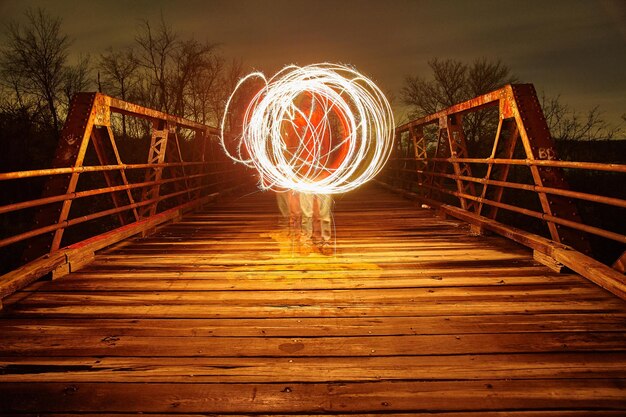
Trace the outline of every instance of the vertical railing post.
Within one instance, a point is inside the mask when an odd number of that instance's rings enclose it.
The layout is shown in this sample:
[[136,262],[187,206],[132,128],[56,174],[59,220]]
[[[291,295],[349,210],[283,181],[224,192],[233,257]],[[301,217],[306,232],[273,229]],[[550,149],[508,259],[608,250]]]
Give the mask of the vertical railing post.
[[[77,169],[68,176],[64,175],[51,176],[45,183],[42,197],[47,197],[75,192],[80,174],[78,168],[82,167],[87,147],[91,138],[92,130],[97,111],[95,104],[97,93],[78,93],[73,97],[51,167],[53,168],[70,167]],[[65,228],[61,227],[50,234],[42,235],[34,239],[25,250],[23,254],[24,261],[31,260],[46,253],[50,253],[59,249]],[[62,225],[67,222],[73,200],[69,199],[60,203],[43,206],[35,213],[34,220],[35,224],[39,226],[55,224]]]
[[154,120],[151,135],[151,142],[149,150],[148,163],[155,166],[147,169],[145,180],[147,182],[154,182],[154,184],[143,189],[142,196],[142,201],[156,200],[150,204],[143,206],[140,212],[140,216],[144,218],[152,216],[157,212],[158,203],[158,198],[160,194],[160,187],[163,171],[163,164],[165,160],[165,156],[167,151],[168,137],[170,133],[170,126],[165,120]]
[[[499,122],[490,158],[493,159],[499,156],[504,159],[512,159],[519,135],[519,131],[510,108],[506,99],[500,99],[499,106]],[[485,182],[481,195],[481,199],[477,214],[482,215],[484,206],[482,200],[488,196],[495,202],[500,202],[505,188],[501,186],[491,186]],[[489,162],[484,179],[488,181],[492,179],[499,181],[506,181],[510,170],[510,165],[501,165],[494,168],[495,163]],[[498,212],[498,207],[490,206],[484,215],[491,219],[495,219]],[[498,156],[498,151],[502,143],[501,154]],[[490,196],[488,190],[493,190]]]
[[[451,157],[455,159],[462,159],[468,157],[467,145],[462,125],[462,116],[459,114],[453,114],[446,118],[445,125]],[[470,182],[465,182],[459,177],[463,176],[472,177],[470,165],[465,162],[453,161],[452,164],[455,176],[455,181],[457,186],[457,190],[460,194],[459,198],[461,206],[464,210],[472,210],[476,211],[476,202],[463,197],[463,194],[468,194],[472,196],[476,196],[474,183]]]
[[420,187],[424,182],[424,176],[423,171],[426,165],[427,151],[426,146],[426,142],[424,134],[423,127],[419,126],[420,127],[410,127],[410,133],[411,139],[413,143],[415,163],[413,168],[417,171],[418,187],[418,192],[423,189]]
[[[554,144],[534,88],[532,84],[521,84],[508,87],[510,96],[515,105],[515,118],[528,160],[558,160]],[[544,192],[537,192],[544,214],[561,218],[579,223],[583,222],[572,199],[556,195],[549,195]],[[584,253],[591,253],[590,246],[582,232],[562,227],[547,219],[547,224],[552,240],[566,244]],[[559,168],[539,166],[530,163],[529,167],[535,186],[565,189],[569,188],[563,174],[563,170]]]
[[[438,133],[435,154],[435,159],[443,159],[449,157],[450,148],[448,144],[447,131],[447,117],[443,117],[438,120]],[[443,182],[443,178],[436,175],[445,171],[445,164],[444,164],[436,160],[430,165],[427,175],[428,186],[427,187],[427,198],[433,198],[435,193],[435,189],[442,186]]]

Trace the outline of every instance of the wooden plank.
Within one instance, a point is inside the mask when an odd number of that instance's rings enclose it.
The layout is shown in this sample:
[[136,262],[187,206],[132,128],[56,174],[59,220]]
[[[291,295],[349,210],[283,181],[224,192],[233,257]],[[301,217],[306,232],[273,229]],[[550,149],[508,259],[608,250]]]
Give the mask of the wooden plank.
[[[206,201],[202,200],[190,203],[181,207],[161,213],[153,218],[133,223],[108,232],[48,255],[43,256],[23,266],[0,277],[0,300],[40,278],[46,274],[54,270],[60,271],[59,267],[63,264],[70,263],[75,265],[74,270],[79,269],[85,265],[83,255],[85,250],[90,253],[142,231],[147,226],[153,227],[169,220],[174,214],[178,215],[183,210],[192,208]],[[63,275],[57,273],[55,279]]]
[[328,337],[291,338],[243,337],[194,337],[190,338],[170,337],[139,337],[110,335],[106,336],[86,336],[79,338],[68,338],[64,336],[21,336],[17,337],[5,336],[0,347],[0,356],[157,356],[250,357],[254,356],[277,357],[380,356],[478,354],[499,353],[568,352],[601,350],[606,351],[626,351],[626,334],[617,332],[569,333],[544,333],[431,335]]
[[[599,410],[582,410],[562,410],[554,411],[548,410],[522,411],[514,410],[501,412],[499,411],[481,411],[477,413],[472,411],[460,412],[445,412],[436,414],[437,417],[623,417],[623,411]],[[424,413],[418,412],[416,413],[384,413],[385,417],[433,417],[433,414],[428,412]],[[381,414],[357,413],[359,414],[332,414],[336,417],[376,417]],[[248,414],[228,414],[227,417],[268,417],[268,414],[255,414],[254,415]],[[41,414],[4,414],[8,417],[41,417]],[[76,414],[54,413],[45,413],[49,417],[76,417]],[[176,417],[190,417],[207,416],[203,413],[193,414],[182,414],[176,413]],[[120,413],[116,413],[115,417],[137,417],[136,413],[130,414]],[[80,413],[80,417],[91,417],[100,416],[103,414]],[[150,413],[150,417],[162,417],[171,416],[171,414],[160,414]],[[274,417],[293,417],[293,414],[270,414]],[[299,417],[307,417],[320,416],[320,414],[298,414]],[[221,414],[211,414],[215,417],[221,417]]]
[[260,318],[238,319],[231,318],[217,319],[178,319],[171,317],[164,319],[104,319],[95,317],[66,319],[43,318],[36,319],[16,318],[0,318],[0,328],[13,337],[24,336],[65,336],[72,339],[78,336],[119,336],[216,337],[232,336],[247,337],[314,337],[337,336],[377,336],[445,334],[491,334],[558,332],[626,332],[626,314],[572,314],[520,315],[417,316],[413,317],[363,317]]
[[192,415],[345,415],[538,416],[626,415],[626,303],[575,274],[558,274],[537,263],[528,250],[496,236],[473,238],[460,222],[434,219],[432,212],[411,207],[397,197],[374,188],[339,197],[335,217],[339,255],[301,257],[284,249],[291,243],[277,232],[274,195],[265,193],[229,201],[165,227],[149,238],[133,238],[102,251],[91,264],[54,282],[40,282],[6,299],[5,311],[0,316],[0,413],[86,414],[149,413]]
[[[76,277],[51,284],[50,282],[42,282],[30,287],[27,291],[48,292],[114,291],[209,291],[230,290],[235,291],[258,290],[284,290],[349,289],[353,288],[370,289],[462,287],[507,286],[522,286],[527,287],[550,286],[561,288],[566,285],[571,289],[580,288],[588,289],[588,284],[580,281],[578,277],[572,276],[564,278],[540,276],[472,277],[418,277],[412,278],[396,277],[391,274],[370,273],[364,272],[357,275],[353,271],[348,278],[343,274],[329,274],[321,271],[317,276],[308,275],[305,280],[296,274],[267,274],[272,276],[258,276],[250,278],[243,274],[227,279],[207,279],[155,278],[149,273],[139,279],[131,274],[108,274],[102,277],[87,276],[82,278]],[[365,278],[368,274],[372,277]]]
[[228,305],[228,300],[223,300],[224,304],[196,304],[192,305],[147,303],[132,306],[100,304],[78,304],[73,306],[62,303],[51,305],[12,306],[6,317],[39,317],[44,316],[70,319],[83,317],[138,318],[164,318],[168,317],[187,318],[218,318],[222,317],[245,318],[266,317],[270,318],[291,317],[303,318],[324,316],[333,317],[399,317],[408,315],[419,316],[464,315],[515,314],[554,314],[591,312],[624,314],[624,304],[610,300],[595,300],[572,302],[561,302],[557,301],[540,303],[504,301],[498,302],[443,302],[435,301],[405,306],[400,305],[384,306],[377,304],[343,305],[326,305],[312,302],[311,306],[298,303],[259,307]]
[[130,305],[147,303],[168,304],[179,304],[182,299],[186,305],[199,304],[207,305],[216,304],[221,305],[227,302],[236,302],[242,306],[258,306],[284,304],[312,305],[327,304],[357,304],[378,303],[382,306],[400,303],[405,304],[434,301],[440,302],[461,301],[476,302],[492,300],[496,302],[504,300],[523,300],[531,302],[554,302],[558,296],[563,302],[575,301],[603,300],[626,309],[625,303],[616,300],[608,293],[592,286],[568,286],[526,285],[504,286],[500,285],[449,287],[416,287],[336,289],[316,289],[293,291],[284,289],[280,284],[262,284],[253,291],[243,290],[175,291],[154,292],[148,291],[81,291],[57,293],[35,292],[15,307],[42,304],[66,304],[89,303],[94,306],[100,303]]
[[[626,300],[626,277],[621,273],[579,252],[568,246],[553,242],[545,238],[474,214],[466,212],[456,207],[437,203],[438,208],[457,218],[479,226],[502,235],[508,238],[541,252],[607,290]],[[429,201],[430,205],[434,203]]]
[[535,250],[533,252],[533,258],[542,264],[546,266],[552,270],[556,272],[560,272],[564,270],[564,265],[560,263],[553,258],[539,251]]
[[19,289],[28,285],[66,262],[65,254],[59,253],[52,256],[48,255],[43,256],[15,270],[0,276],[0,301],[12,294]]
[[197,357],[175,358],[111,357],[65,358],[20,358],[0,357],[0,383],[23,382],[62,382],[68,379],[67,373],[72,372],[71,382],[141,382],[212,383],[218,379],[222,383],[284,383],[297,382],[316,383],[329,382],[434,380],[535,379],[584,379],[599,378],[626,379],[626,352],[597,355],[593,353],[537,354],[457,355],[382,357],[262,358],[201,358]]
[[[518,411],[518,410],[503,411],[482,411],[478,412],[470,411],[437,413],[435,417],[623,417],[623,411],[599,410],[561,410],[556,411],[550,410]],[[385,413],[384,417],[433,417],[433,414],[428,412],[419,412],[415,413]],[[268,414],[258,414],[230,414],[226,415],[218,414],[212,414],[213,417],[219,417],[223,416],[234,417],[268,417]],[[357,413],[359,414],[332,414],[336,417],[377,417],[381,414]],[[76,414],[54,413],[45,413],[49,417],[76,417]],[[7,416],[14,417],[41,417],[40,414],[21,414],[4,414]],[[203,413],[193,414],[182,414],[176,413],[176,417],[190,417],[207,416]],[[115,417],[137,417],[136,413],[130,414],[120,413],[116,413]],[[89,417],[100,416],[103,414],[80,413],[80,417]],[[171,414],[160,414],[150,413],[150,417],[160,417],[171,416]],[[270,416],[277,417],[293,417],[293,414],[273,414]],[[300,417],[308,417],[319,416],[323,414],[296,414]]]
[[0,410],[27,412],[47,411],[58,412],[116,412],[187,413],[193,412],[214,413],[313,413],[357,412],[384,413],[390,411],[460,411],[473,409],[498,411],[513,410],[603,409],[626,410],[626,394],[622,381],[610,379],[586,380],[535,380],[428,381],[303,384],[299,383],[279,384],[172,384],[160,383],[148,384],[118,383],[114,384],[82,383],[16,383],[0,385]]
[[[96,261],[88,271],[96,270],[101,272],[108,271],[130,270],[147,271],[167,271],[174,275],[178,273],[211,271],[216,272],[237,272],[294,271],[318,271],[322,270],[331,273],[338,271],[369,269],[392,269],[411,268],[418,273],[421,271],[436,270],[440,271],[448,266],[451,270],[458,269],[473,270],[498,269],[504,267],[520,269],[537,265],[537,263],[529,259],[510,260],[504,259],[494,261],[461,259],[457,260],[442,259],[433,261],[416,261],[409,263],[403,262],[395,263],[383,258],[379,258],[376,263],[368,262],[368,258],[351,262],[332,262],[334,258],[323,258],[319,255],[312,254],[305,258],[297,258],[285,253],[284,262],[269,263],[254,263],[247,261],[238,263],[232,262],[230,266],[219,263],[195,264],[189,263],[190,259],[180,259],[178,265],[174,262],[167,264],[150,263],[140,264],[122,261],[101,263]],[[543,270],[548,273],[547,269]]]

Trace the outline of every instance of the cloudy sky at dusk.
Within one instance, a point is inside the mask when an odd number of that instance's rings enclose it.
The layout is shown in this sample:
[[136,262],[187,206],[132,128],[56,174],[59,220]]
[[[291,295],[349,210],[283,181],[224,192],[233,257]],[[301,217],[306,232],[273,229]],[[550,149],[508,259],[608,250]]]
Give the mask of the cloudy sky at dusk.
[[428,75],[427,61],[435,57],[471,61],[476,58],[501,59],[521,81],[534,83],[538,91],[551,95],[560,95],[563,102],[582,112],[599,105],[606,119],[616,125],[626,111],[626,0],[439,1],[371,0],[299,1],[202,0],[194,1],[137,0],[77,1],[0,0],[0,24],[5,25],[10,19],[21,19],[27,7],[40,7],[63,19],[63,30],[73,39],[72,52],[98,54],[108,47],[117,48],[132,45],[140,21],[147,19],[156,24],[162,12],[166,22],[182,35],[194,35],[197,39],[218,43],[224,56],[242,59],[247,66],[270,74],[290,63],[302,65],[325,61],[351,64],[375,80],[384,91],[398,94],[406,75]]

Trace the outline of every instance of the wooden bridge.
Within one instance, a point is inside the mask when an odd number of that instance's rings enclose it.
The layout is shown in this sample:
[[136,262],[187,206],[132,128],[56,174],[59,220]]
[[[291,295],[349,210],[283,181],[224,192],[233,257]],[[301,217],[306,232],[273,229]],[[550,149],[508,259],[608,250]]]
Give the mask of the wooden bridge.
[[[19,184],[39,178],[45,195],[0,206],[0,213],[8,217],[26,210],[38,223],[1,237],[0,246],[17,249],[31,259],[0,277],[0,412],[7,415],[172,415],[246,415],[547,416],[623,416],[626,412],[626,308],[623,271],[624,233],[585,222],[570,199],[624,209],[624,199],[565,188],[565,169],[625,174],[626,166],[575,162],[533,157],[533,152],[555,155],[536,143],[537,120],[526,116],[528,87],[511,86],[398,128],[398,150],[381,180],[334,199],[335,254],[300,256],[295,242],[278,228],[275,197],[255,190],[213,147],[210,128],[101,95],[79,95],[74,113],[86,115],[85,123],[68,119],[55,165],[51,169],[0,174],[0,181]],[[113,135],[116,112],[153,122],[148,164],[125,164]],[[486,158],[467,154],[460,117],[494,104],[500,117],[492,154]],[[592,235],[611,240],[619,259],[610,267],[591,256]],[[545,234],[532,222],[525,231],[501,212],[522,214],[545,225]],[[540,203],[523,206],[506,193],[522,189],[533,193]],[[426,127],[438,122],[433,148]],[[529,182],[514,172],[517,165],[529,171]],[[97,231],[85,237],[84,224]],[[183,142],[182,128],[191,131]]]

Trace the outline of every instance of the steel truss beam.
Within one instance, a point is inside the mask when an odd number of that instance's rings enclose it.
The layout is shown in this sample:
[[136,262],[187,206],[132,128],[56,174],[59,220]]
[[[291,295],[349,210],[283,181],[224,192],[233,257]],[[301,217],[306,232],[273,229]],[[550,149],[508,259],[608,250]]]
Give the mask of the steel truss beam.
[[[534,161],[541,160],[554,161],[558,159],[548,127],[532,84],[510,85],[401,126],[396,129],[396,137],[407,131],[416,144],[421,142],[420,149],[425,149],[424,140],[413,132],[423,132],[424,127],[437,124],[439,129],[435,158],[426,159],[427,163],[422,170],[425,197],[433,199],[439,188],[446,186],[447,170],[451,167],[454,174],[454,179],[461,208],[494,219],[498,211],[497,207],[491,206],[486,210],[481,199],[487,199],[500,203],[504,187],[483,184],[479,193],[473,182],[464,181],[462,177],[472,177],[470,163],[456,160],[468,158],[466,141],[462,123],[463,115],[490,107],[497,107],[499,111],[499,123],[493,147],[491,158],[495,158],[498,150],[502,153],[500,157],[506,159],[512,158],[517,143],[520,139],[527,160]],[[568,221],[580,223],[581,219],[573,200],[564,196],[537,192],[542,209],[547,218],[558,217]],[[535,186],[539,188],[556,188],[568,190],[568,186],[561,168],[530,164],[529,168]],[[590,253],[590,247],[584,233],[546,221],[547,226],[552,240],[569,245],[584,253]],[[491,163],[487,168],[485,180],[506,181],[510,170],[508,165],[497,170]],[[463,195],[478,197],[475,199],[465,199]],[[452,162],[440,162],[448,158]]]
[[[192,130],[196,138],[204,143],[196,149],[205,151],[207,138],[218,133],[217,129],[98,93],[77,93],[72,100],[68,114],[52,164],[52,169],[72,167],[71,172],[67,175],[52,175],[46,181],[42,198],[71,194],[76,192],[87,149],[91,143],[101,165],[108,166],[123,165],[111,126],[111,112],[151,121],[153,126],[151,135],[152,141],[149,151],[148,163],[154,166],[147,169],[146,182],[155,181],[153,185],[143,188],[142,199],[155,200],[150,205],[138,205],[134,200],[124,169],[102,171],[108,188],[123,187],[121,191],[114,191],[110,193],[118,220],[122,225],[152,216],[157,212],[161,180],[165,162],[172,163],[172,176],[180,175],[181,181],[173,181],[177,191],[183,190],[178,196],[180,204],[200,195],[199,186],[192,191],[183,192],[193,188],[186,175],[177,130],[183,128]],[[43,206],[35,213],[35,224],[40,227],[47,225],[68,225],[73,199],[66,199],[62,202]],[[50,234],[43,234],[34,239],[23,254],[26,261],[39,257],[43,254],[55,252],[61,247],[65,227],[59,227]],[[121,211],[122,207],[132,207],[127,211]],[[198,170],[205,169],[203,164]],[[193,181],[202,181],[196,177]],[[199,156],[204,161],[205,155]]]

